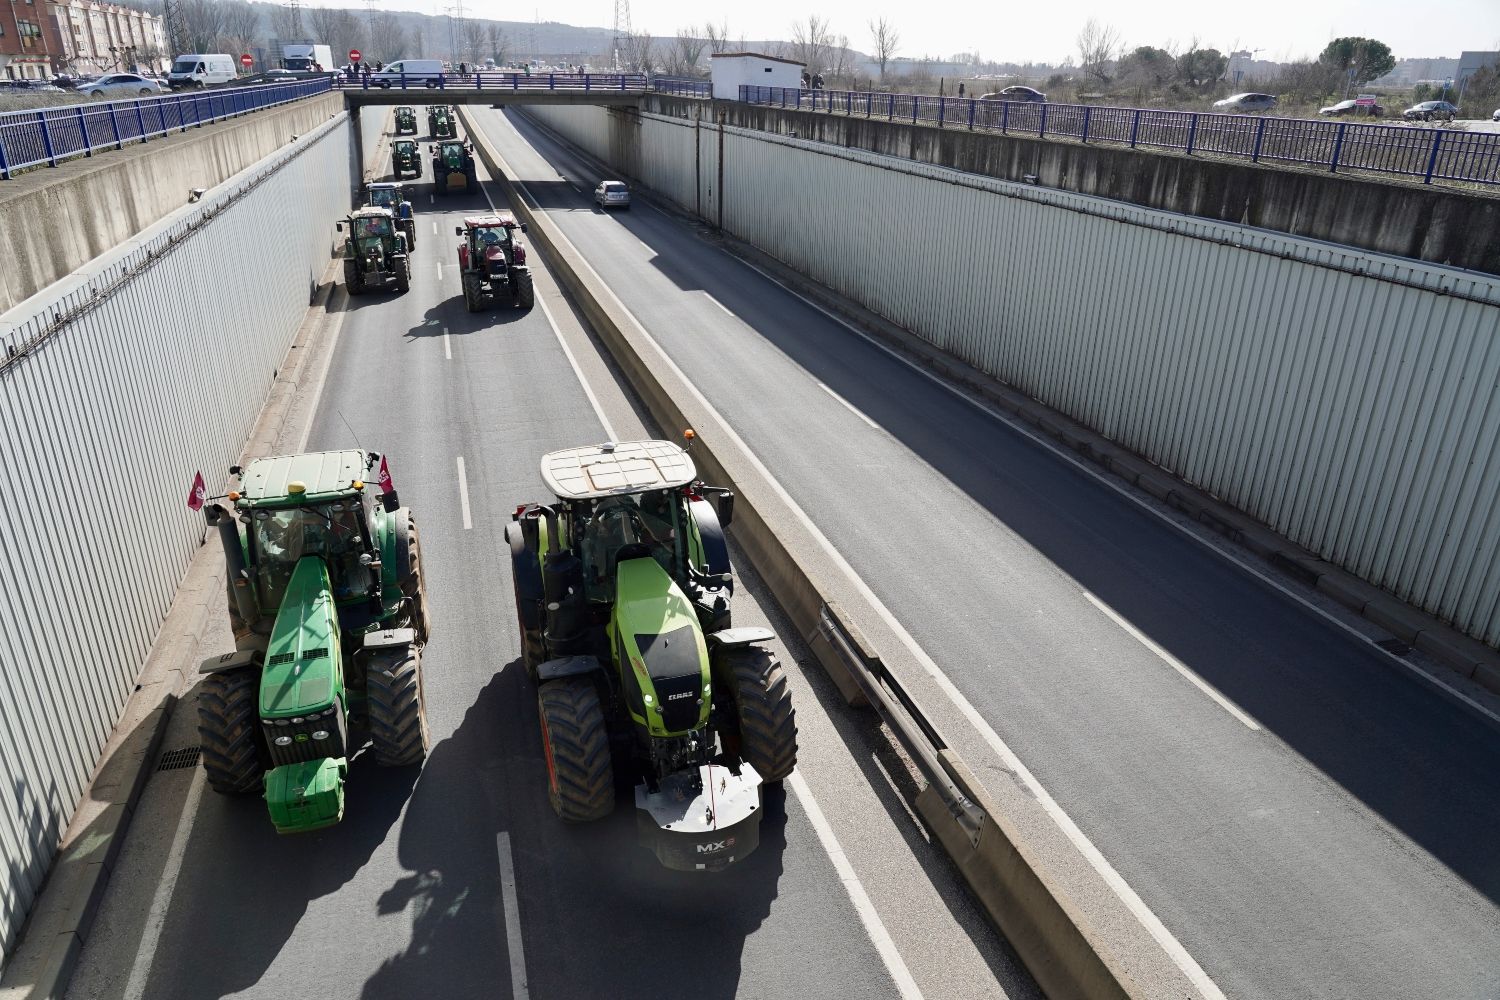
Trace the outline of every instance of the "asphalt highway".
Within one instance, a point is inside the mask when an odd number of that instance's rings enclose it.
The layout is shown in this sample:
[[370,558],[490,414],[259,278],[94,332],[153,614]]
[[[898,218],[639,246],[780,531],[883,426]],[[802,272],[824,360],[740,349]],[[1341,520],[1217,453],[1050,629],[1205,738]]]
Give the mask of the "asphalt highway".
[[[1500,992],[1500,735],[1495,721],[1169,523],[724,253],[706,231],[639,200],[629,214],[605,214],[591,203],[599,170],[513,112],[481,111],[484,130],[532,195],[982,717],[1225,994],[1240,997],[1491,997]],[[949,704],[944,732],[981,773],[1002,774],[989,741]],[[920,220],[910,220],[914,252],[920,252]]]
[[[1034,997],[1034,986],[964,892],[961,881],[912,825],[898,790],[910,784],[869,717],[846,709],[822,674],[796,667],[807,653],[783,627],[752,574],[741,574],[736,623],[768,623],[792,641],[779,647],[792,672],[803,763],[783,788],[769,790],[759,851],[723,874],[705,877],[665,871],[636,841],[634,812],[626,798],[607,822],[565,827],[548,807],[534,691],[520,665],[504,529],[516,504],[545,498],[538,462],[545,451],[607,439],[652,436],[536,257],[538,307],[468,314],[459,291],[453,226],[491,208],[482,193],[432,198],[428,178],[418,188],[413,282],[409,294],[377,293],[349,300],[305,450],[360,447],[388,454],[396,487],[420,528],[435,634],[423,657],[432,749],[422,768],[382,771],[361,757],[351,766],[344,822],[320,833],[278,838],[259,799],[229,800],[205,788],[200,768],[153,774],[68,996],[183,1000],[227,996],[276,998],[659,997]],[[166,737],[166,748],[195,746],[193,693],[188,691]]]

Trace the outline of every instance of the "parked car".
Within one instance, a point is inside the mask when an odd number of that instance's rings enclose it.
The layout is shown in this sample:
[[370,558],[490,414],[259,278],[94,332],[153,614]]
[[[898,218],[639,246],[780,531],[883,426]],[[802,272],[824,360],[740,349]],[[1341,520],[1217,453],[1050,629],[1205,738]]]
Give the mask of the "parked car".
[[11,92],[26,92],[30,93],[41,92],[57,93],[64,92],[62,88],[45,81],[30,79],[0,80],[0,89]]
[[1438,120],[1452,121],[1459,113],[1459,108],[1449,102],[1442,100],[1422,102],[1411,107],[1402,112],[1402,118],[1409,120],[1421,120],[1425,121]]
[[1030,87],[1016,85],[1004,88],[1000,91],[981,95],[980,100],[989,101],[1032,102],[1043,103],[1047,101],[1047,95]]
[[82,92],[95,97],[147,96],[159,94],[167,90],[155,81],[140,74],[128,73],[115,73],[105,75],[81,87]]
[[1274,95],[1259,93],[1242,93],[1214,102],[1213,107],[1223,113],[1249,113],[1266,112],[1272,110],[1278,101]]
[[1492,121],[1500,122],[1500,108],[1497,108],[1492,114]]
[[1339,117],[1368,115],[1374,117],[1384,116],[1384,108],[1378,104],[1360,105],[1355,99],[1350,99],[1319,109],[1319,115]]
[[617,180],[607,180],[602,182],[595,188],[594,197],[595,203],[604,208],[617,207],[627,211],[630,207],[631,197],[627,185]]

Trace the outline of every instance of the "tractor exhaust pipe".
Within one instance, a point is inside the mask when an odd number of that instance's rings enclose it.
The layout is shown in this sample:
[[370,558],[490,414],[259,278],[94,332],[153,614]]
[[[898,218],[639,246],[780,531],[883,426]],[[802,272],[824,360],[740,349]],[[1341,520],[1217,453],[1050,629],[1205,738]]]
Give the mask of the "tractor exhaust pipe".
[[232,512],[215,503],[205,507],[205,515],[209,524],[217,527],[226,562],[226,571],[230,587],[239,615],[248,628],[254,629],[261,617],[250,587],[235,517]]
[[548,611],[545,639],[554,656],[581,651],[583,635],[583,567],[579,559],[557,542],[561,536],[556,510],[543,505],[539,510],[547,524],[549,549],[542,568],[544,599]]

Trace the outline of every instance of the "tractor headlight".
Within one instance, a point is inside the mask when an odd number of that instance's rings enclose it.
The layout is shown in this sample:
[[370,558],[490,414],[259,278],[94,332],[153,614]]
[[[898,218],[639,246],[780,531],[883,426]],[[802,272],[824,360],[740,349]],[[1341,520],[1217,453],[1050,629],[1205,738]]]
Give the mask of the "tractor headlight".
[[275,719],[273,725],[280,726],[284,727],[290,725],[289,721],[285,719]]
[[293,739],[288,735],[279,735],[273,741],[276,746],[289,746]]
[[293,724],[300,724],[305,721],[303,717],[294,717],[289,721]]
[[320,729],[312,732],[312,738],[319,741],[328,739],[329,734],[327,730]]

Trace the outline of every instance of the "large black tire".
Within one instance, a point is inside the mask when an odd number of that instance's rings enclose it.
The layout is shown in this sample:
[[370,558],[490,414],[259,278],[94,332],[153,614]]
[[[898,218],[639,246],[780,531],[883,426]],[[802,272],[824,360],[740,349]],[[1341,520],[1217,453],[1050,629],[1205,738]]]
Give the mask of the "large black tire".
[[231,795],[253,794],[262,790],[268,755],[261,738],[258,704],[260,672],[251,668],[214,673],[204,679],[198,694],[199,733],[201,757],[209,784],[218,793]]
[[416,241],[416,230],[415,221],[411,220],[406,222],[403,227],[403,231],[407,237],[408,253],[415,251]]
[[418,764],[425,758],[429,744],[421,671],[420,646],[377,649],[367,663],[367,699],[370,733],[376,762],[381,766],[394,767]]
[[739,724],[739,756],[751,764],[765,782],[780,782],[792,772],[796,765],[797,747],[797,730],[790,689],[780,662],[769,650],[754,645],[725,648],[720,655],[723,673],[727,675],[734,694]]
[[402,258],[399,270],[398,269],[395,287],[397,293],[403,294],[409,291],[410,287],[410,262],[409,258]]
[[530,273],[518,276],[515,284],[516,292],[516,304],[523,309],[529,309],[534,306],[535,296],[533,278]]
[[588,677],[571,676],[543,683],[538,694],[544,751],[548,768],[550,802],[557,815],[567,822],[589,822],[607,817],[614,808],[614,782],[609,738],[597,689]]
[[530,677],[535,678],[536,666],[546,659],[546,649],[541,627],[542,621],[541,608],[543,600],[542,582],[537,553],[526,546],[519,522],[506,526],[506,538],[511,550],[513,587],[523,666]]
[[464,272],[462,280],[463,293],[467,311],[472,312],[480,311],[483,305],[478,276],[470,272]]
[[360,294],[363,290],[355,261],[351,258],[346,258],[343,265],[344,275],[347,294],[352,295]]
[[418,530],[412,518],[408,517],[407,532],[407,558],[406,569],[400,582],[402,594],[412,601],[412,617],[410,627],[416,629],[420,642],[424,644],[430,639],[432,627],[424,576],[422,570]]

